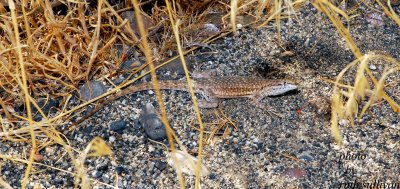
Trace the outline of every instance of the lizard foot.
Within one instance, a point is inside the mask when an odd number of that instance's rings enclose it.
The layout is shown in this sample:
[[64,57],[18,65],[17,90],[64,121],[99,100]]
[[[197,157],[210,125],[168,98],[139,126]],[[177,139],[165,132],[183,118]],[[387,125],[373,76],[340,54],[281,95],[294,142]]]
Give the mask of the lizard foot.
[[274,115],[279,117],[281,118],[285,117],[281,114],[277,113],[277,111],[275,109],[260,103],[260,102],[256,100],[252,100],[252,104],[257,107],[263,110],[266,110],[269,115],[272,116]]
[[263,106],[265,107],[261,109],[266,109],[267,113],[271,116],[275,115],[276,116],[280,118],[283,118],[284,116],[282,114],[278,113],[277,112],[274,108],[266,106]]

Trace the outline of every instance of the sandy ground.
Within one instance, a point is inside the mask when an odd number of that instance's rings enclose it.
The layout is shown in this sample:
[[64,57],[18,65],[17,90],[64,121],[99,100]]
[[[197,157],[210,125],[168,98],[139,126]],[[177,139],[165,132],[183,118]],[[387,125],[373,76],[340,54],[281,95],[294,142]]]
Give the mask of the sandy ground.
[[[219,76],[257,76],[269,78],[291,78],[299,84],[299,90],[277,97],[265,98],[262,102],[283,116],[272,116],[265,110],[253,107],[247,99],[231,99],[222,101],[218,109],[201,109],[204,123],[216,123],[222,121],[215,115],[218,111],[223,112],[225,116],[233,121],[237,129],[227,123],[227,136],[218,135],[204,146],[204,164],[212,174],[201,179],[203,188],[349,188],[362,184],[365,188],[369,184],[396,188],[400,188],[400,115],[393,112],[387,102],[383,101],[374,105],[363,117],[355,122],[355,128],[348,125],[342,128],[345,145],[341,147],[334,144],[329,128],[331,84],[321,79],[335,79],[339,72],[349,63],[355,59],[345,42],[327,18],[308,4],[298,15],[299,19],[282,22],[282,47],[277,45],[276,28],[268,27],[257,30],[249,29],[241,29],[237,36],[230,36],[217,41],[206,48],[196,51],[190,56],[192,71],[216,70]],[[114,153],[113,158],[91,158],[86,161],[89,176],[99,181],[123,188],[178,188],[177,174],[166,162],[164,147],[148,140],[138,119],[144,105],[149,102],[158,107],[153,92],[143,92],[126,96],[111,104],[83,123],[81,127],[74,132],[64,132],[74,148],[83,150],[87,143],[96,136],[102,137],[110,146]],[[383,23],[375,25],[366,19],[374,11],[368,8],[360,8],[360,15],[351,20],[351,34],[361,51],[365,53],[373,51],[389,55],[399,60],[400,31],[394,22],[383,16]],[[164,91],[163,95],[167,108],[169,121],[177,135],[192,155],[196,155],[199,135],[195,113],[188,93],[176,91]],[[73,188],[73,175],[38,166],[43,172],[34,173],[31,177],[31,186],[38,182],[44,188]],[[41,152],[45,159],[43,163],[72,171],[71,161],[61,150],[60,146],[49,146]],[[2,178],[16,188],[20,187],[20,182],[26,166],[5,161],[1,166]],[[388,79],[396,83],[387,87],[386,91],[396,102],[400,103],[399,72]],[[18,143],[0,143],[1,154],[11,154],[27,148]],[[384,61],[371,62],[370,66],[378,77],[386,67]],[[125,121],[123,129],[118,132],[111,131],[110,126],[114,121]],[[185,175],[188,188],[194,188],[194,177]],[[167,69],[161,72],[168,77],[183,77]],[[293,56],[281,56],[285,49],[292,52]],[[92,183],[97,188],[108,188],[100,183]],[[347,74],[346,78],[350,81],[354,78],[354,74]],[[209,130],[216,126],[207,124],[205,129]],[[399,14],[399,7],[395,8]]]

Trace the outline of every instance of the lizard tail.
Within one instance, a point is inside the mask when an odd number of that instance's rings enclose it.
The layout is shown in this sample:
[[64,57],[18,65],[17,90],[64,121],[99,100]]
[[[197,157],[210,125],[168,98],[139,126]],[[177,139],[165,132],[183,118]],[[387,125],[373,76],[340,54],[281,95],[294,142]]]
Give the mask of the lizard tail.
[[[74,130],[77,126],[87,119],[92,116],[101,109],[112,102],[123,96],[137,92],[143,91],[150,90],[154,89],[153,83],[149,82],[144,82],[146,83],[141,83],[136,85],[130,86],[120,92],[113,95],[112,95],[106,99],[102,100],[93,110],[77,121],[73,123],[70,127],[70,131]],[[189,89],[187,84],[188,83],[177,80],[166,80],[162,81],[162,80],[158,82],[159,89],[166,90],[170,90],[168,89],[174,90],[189,91]],[[199,92],[196,89],[195,92]]]

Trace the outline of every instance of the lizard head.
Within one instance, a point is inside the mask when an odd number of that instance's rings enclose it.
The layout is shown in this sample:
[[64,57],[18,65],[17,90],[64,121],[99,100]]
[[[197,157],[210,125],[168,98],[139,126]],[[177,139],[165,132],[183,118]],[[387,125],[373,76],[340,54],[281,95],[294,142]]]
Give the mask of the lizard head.
[[270,96],[273,96],[280,95],[293,90],[296,90],[298,87],[294,81],[285,79],[286,80],[275,80],[272,85],[269,86],[268,94],[266,95]]

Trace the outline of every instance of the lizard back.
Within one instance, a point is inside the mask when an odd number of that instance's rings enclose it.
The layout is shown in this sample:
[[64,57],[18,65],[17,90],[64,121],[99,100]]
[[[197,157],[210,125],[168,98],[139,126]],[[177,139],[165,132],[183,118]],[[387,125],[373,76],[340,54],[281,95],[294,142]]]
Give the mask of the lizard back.
[[285,80],[274,80],[266,79],[258,77],[222,77],[216,78],[209,79],[208,88],[209,93],[214,96],[220,98],[228,98],[247,97],[251,97],[257,93],[262,92],[267,96],[281,94],[283,91],[288,89],[286,83],[288,82]]

